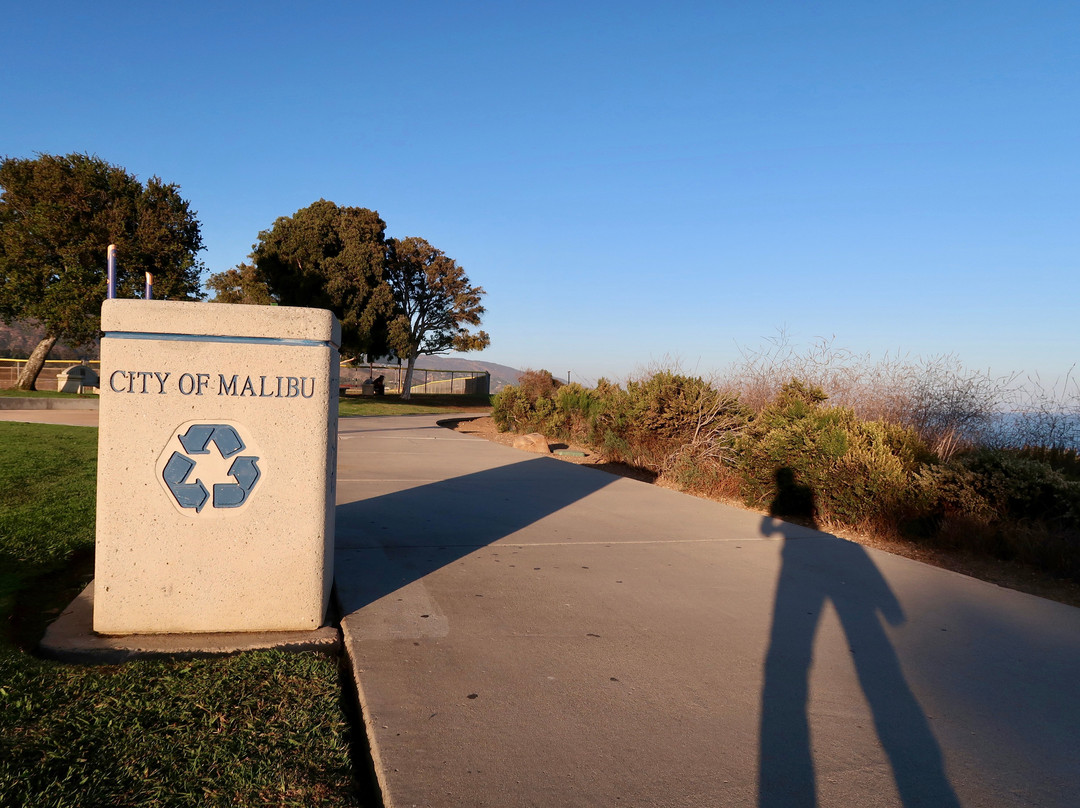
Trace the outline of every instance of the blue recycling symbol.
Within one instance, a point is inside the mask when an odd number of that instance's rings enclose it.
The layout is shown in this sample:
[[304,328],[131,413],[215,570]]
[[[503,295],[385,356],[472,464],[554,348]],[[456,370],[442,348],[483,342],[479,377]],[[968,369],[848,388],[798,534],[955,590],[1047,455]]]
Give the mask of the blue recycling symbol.
[[[161,477],[181,508],[193,508],[200,514],[210,498],[210,492],[199,478],[187,482],[198,462],[187,455],[206,455],[210,453],[209,445],[213,443],[223,460],[237,455],[245,449],[245,444],[232,426],[223,424],[199,424],[190,426],[186,433],[176,436],[183,447],[184,452],[174,451],[164,468]],[[243,504],[261,476],[257,462],[259,458],[254,456],[237,456],[229,468],[228,474],[235,482],[213,484],[212,508],[236,508]]]

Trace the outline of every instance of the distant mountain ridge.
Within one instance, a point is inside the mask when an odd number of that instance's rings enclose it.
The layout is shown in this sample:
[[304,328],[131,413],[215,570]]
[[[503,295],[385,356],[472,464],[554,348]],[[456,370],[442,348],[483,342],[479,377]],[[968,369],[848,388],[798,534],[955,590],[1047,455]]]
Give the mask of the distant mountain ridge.
[[488,372],[491,377],[490,391],[494,393],[509,385],[517,384],[522,371],[511,367],[495,363],[457,357],[435,356],[421,355],[416,362],[416,368],[438,371],[467,371]]

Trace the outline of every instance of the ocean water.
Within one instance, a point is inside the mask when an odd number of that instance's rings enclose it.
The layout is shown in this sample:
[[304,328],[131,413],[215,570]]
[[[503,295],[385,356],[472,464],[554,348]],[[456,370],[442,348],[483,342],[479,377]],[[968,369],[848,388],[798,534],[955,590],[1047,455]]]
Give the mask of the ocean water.
[[1029,445],[1052,446],[1080,451],[1080,413],[1001,413],[992,420],[983,431],[982,440],[990,445],[1007,446],[1020,446]]

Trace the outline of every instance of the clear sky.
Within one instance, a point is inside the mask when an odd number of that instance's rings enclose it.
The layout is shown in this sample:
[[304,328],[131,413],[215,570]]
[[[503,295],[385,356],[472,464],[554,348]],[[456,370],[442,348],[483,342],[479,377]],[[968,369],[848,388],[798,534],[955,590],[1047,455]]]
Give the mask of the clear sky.
[[506,2],[60,2],[6,4],[0,63],[0,155],[91,152],[138,175],[178,183],[202,221],[207,269],[221,272],[246,258],[260,230],[320,198],[379,211],[391,236],[421,235],[456,259],[485,290],[492,346],[476,358],[593,381],[600,375],[617,378],[669,354],[690,370],[712,372],[783,328],[799,343],[825,336],[858,353],[958,356],[968,367],[1059,376],[1080,358],[1080,7],[1075,1],[884,2]]

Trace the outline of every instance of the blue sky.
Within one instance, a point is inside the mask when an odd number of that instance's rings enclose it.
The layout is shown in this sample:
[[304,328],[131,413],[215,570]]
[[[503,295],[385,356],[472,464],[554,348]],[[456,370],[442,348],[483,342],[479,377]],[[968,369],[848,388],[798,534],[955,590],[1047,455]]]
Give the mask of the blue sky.
[[824,337],[861,354],[957,355],[968,367],[1059,376],[1080,358],[1080,5],[1072,2],[445,3],[66,3],[43,0],[6,8],[0,63],[0,155],[90,152],[140,175],[178,183],[202,221],[207,269],[221,271],[245,259],[260,230],[320,198],[378,210],[391,236],[421,235],[456,259],[485,290],[492,346],[476,358],[594,381],[599,375],[620,378],[668,354],[703,373],[721,368],[783,327],[798,343]]

